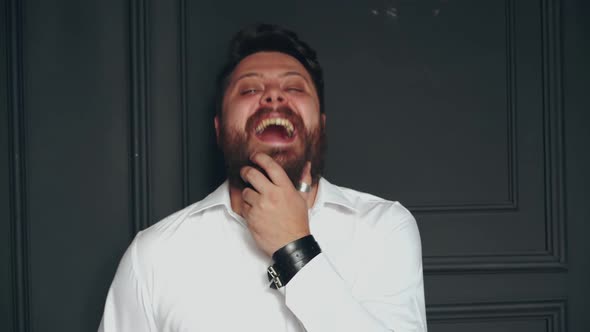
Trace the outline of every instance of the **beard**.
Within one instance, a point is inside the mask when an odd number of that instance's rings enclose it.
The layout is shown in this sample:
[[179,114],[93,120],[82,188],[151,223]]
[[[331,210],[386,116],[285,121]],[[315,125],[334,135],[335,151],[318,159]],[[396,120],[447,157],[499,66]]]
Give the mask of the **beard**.
[[262,148],[250,145],[250,141],[254,139],[252,135],[254,126],[262,116],[273,111],[272,109],[260,109],[248,119],[245,131],[240,130],[226,126],[222,119],[220,119],[220,131],[219,144],[223,153],[227,177],[231,186],[241,189],[252,186],[241,179],[240,170],[246,166],[252,166],[269,178],[265,171],[249,159],[254,152],[263,152],[272,157],[283,169],[295,187],[299,185],[306,162],[311,161],[311,170],[312,184],[317,184],[324,170],[324,160],[326,145],[326,136],[323,121],[319,121],[319,126],[308,130],[304,127],[302,119],[288,108],[280,108],[275,111],[292,122],[297,131],[297,139],[302,142],[296,147],[286,147],[276,148],[270,147]]

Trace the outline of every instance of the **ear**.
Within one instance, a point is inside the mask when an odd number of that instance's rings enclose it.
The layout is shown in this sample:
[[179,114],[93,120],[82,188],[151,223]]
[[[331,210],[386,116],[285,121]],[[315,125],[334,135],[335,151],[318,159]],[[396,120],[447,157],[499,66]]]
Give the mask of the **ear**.
[[214,118],[214,124],[216,136],[216,140],[219,145],[220,129],[220,121],[218,116],[216,115]]
[[326,122],[326,114],[324,113],[321,114],[321,118],[320,121],[321,119],[322,128],[325,128]]

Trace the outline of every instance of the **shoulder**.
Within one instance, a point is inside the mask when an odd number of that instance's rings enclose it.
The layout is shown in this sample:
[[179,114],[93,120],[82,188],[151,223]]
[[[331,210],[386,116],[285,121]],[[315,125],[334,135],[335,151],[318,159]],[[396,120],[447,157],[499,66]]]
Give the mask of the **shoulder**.
[[368,193],[357,190],[328,183],[329,191],[335,196],[341,196],[343,201],[353,210],[359,222],[364,225],[373,229],[386,232],[409,226],[414,227],[417,225],[413,214],[397,200],[390,200]]
[[143,266],[153,264],[162,259],[166,259],[176,251],[182,251],[184,246],[191,242],[191,235],[205,233],[198,230],[207,226],[204,221],[216,219],[213,216],[217,213],[219,209],[212,208],[205,211],[200,211],[196,210],[200,205],[200,201],[171,214],[149,227],[137,233],[130,248],[138,263]]
[[355,213],[357,238],[361,247],[360,251],[365,253],[372,259],[381,264],[387,264],[392,261],[398,262],[398,267],[403,267],[411,271],[418,271],[421,267],[421,239],[418,225],[415,218],[411,212],[398,201],[390,200],[371,194],[348,188],[337,187],[350,201],[355,209]]
[[150,243],[162,238],[173,236],[179,231],[190,218],[191,212],[197,203],[195,203],[171,214],[145,229],[139,232],[136,237],[137,241],[142,243]]

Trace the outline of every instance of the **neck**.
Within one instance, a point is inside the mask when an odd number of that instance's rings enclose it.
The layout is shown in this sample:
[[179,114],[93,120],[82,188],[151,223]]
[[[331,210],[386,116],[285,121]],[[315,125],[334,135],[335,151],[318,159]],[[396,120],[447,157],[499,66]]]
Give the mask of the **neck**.
[[[242,211],[242,207],[244,203],[242,197],[242,192],[243,188],[240,188],[230,185],[230,195],[231,207],[234,212],[243,217],[244,217]],[[309,209],[314,205],[318,189],[319,180],[317,183],[313,184],[309,193],[302,193],[302,195],[306,201]]]

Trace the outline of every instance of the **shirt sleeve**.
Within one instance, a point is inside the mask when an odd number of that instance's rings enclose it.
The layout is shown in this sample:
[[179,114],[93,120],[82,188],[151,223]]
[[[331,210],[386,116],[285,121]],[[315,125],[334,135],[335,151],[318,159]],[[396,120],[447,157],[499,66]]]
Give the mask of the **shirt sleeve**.
[[[395,213],[384,213],[383,218],[396,218],[393,229],[376,230],[363,236],[354,248],[358,253],[356,260],[356,279],[351,282],[342,279],[326,253],[318,255],[293,277],[285,287],[286,305],[301,322],[308,332],[331,331],[393,331],[397,332],[414,331],[427,331],[425,309],[420,237],[414,217],[397,202],[397,209]],[[403,213],[399,213],[400,207]]]
[[157,331],[153,317],[150,297],[147,291],[144,283],[140,278],[136,270],[137,266],[137,241],[137,236],[122,258],[108,293],[101,322],[97,332],[142,332]]

